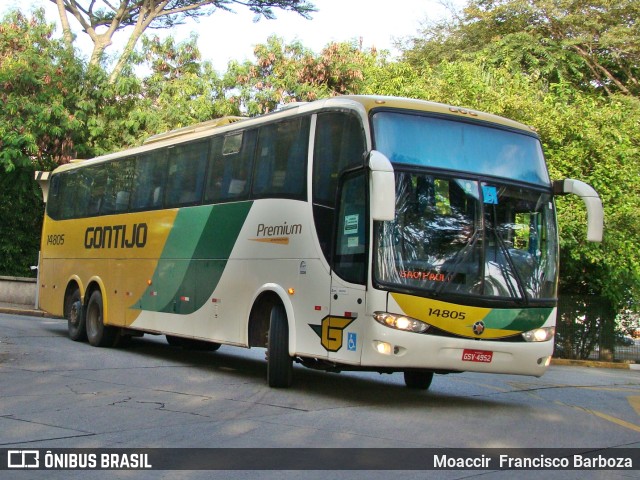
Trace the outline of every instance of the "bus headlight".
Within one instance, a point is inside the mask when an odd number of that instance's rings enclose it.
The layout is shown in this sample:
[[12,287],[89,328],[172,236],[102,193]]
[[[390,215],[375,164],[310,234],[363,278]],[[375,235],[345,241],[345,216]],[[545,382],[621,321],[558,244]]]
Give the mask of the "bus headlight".
[[408,316],[391,314],[384,312],[374,312],[373,317],[377,322],[388,327],[400,330],[408,331],[416,333],[424,333],[429,327],[429,325],[421,321]]
[[542,342],[547,341],[553,339],[555,332],[555,327],[544,327],[536,329],[521,333],[526,342]]

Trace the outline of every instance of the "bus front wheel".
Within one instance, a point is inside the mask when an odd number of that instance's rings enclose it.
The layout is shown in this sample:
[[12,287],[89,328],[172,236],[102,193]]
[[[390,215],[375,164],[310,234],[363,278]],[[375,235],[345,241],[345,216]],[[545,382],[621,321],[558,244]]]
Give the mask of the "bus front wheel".
[[408,388],[422,390],[426,390],[430,387],[434,375],[433,372],[425,371],[413,371],[409,370],[404,372],[404,378],[405,384]]
[[103,300],[100,290],[95,290],[91,295],[87,305],[86,316],[86,327],[88,340],[91,345],[97,347],[110,347],[114,346],[118,332],[116,328],[110,327],[104,325]]
[[85,318],[81,299],[79,290],[75,289],[67,299],[65,306],[65,317],[68,322],[68,336],[74,341],[85,341],[87,338],[86,331]]
[[291,386],[292,382],[293,359],[289,356],[289,331],[286,313],[283,304],[277,303],[271,309],[267,348],[267,379],[270,387],[279,388],[286,388]]

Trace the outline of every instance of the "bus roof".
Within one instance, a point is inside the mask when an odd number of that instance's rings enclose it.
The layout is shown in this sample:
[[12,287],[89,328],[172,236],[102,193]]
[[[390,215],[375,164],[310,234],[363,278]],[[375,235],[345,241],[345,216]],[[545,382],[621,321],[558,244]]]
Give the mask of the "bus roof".
[[311,102],[297,102],[285,105],[280,109],[267,114],[255,117],[223,117],[151,136],[140,146],[108,154],[87,160],[72,162],[58,167],[56,171],[70,170],[87,165],[143,153],[171,145],[207,137],[214,134],[237,129],[240,122],[243,128],[259,125],[267,120],[275,120],[299,114],[335,108],[342,108],[358,110],[367,115],[373,110],[380,108],[385,108],[425,112],[494,124],[531,133],[535,131],[533,128],[512,120],[495,115],[474,110],[428,101],[398,97],[367,95],[346,95],[324,99]]

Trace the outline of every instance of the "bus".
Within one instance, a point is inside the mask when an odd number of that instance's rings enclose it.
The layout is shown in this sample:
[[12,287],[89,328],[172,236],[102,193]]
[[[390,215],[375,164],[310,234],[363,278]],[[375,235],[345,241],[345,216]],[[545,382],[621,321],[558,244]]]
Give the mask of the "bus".
[[433,375],[467,371],[542,376],[551,361],[554,345],[558,276],[558,237],[554,196],[573,192],[586,204],[588,240],[601,240],[603,217],[601,200],[591,187],[577,180],[550,181],[538,135],[531,127],[491,114],[419,100],[377,96],[342,96],[289,106],[256,118],[227,117],[153,136],[140,147],[60,166],[49,177],[41,250],[39,293],[41,309],[67,319],[69,338],[108,348],[131,336],[164,335],[171,345],[215,350],[221,345],[266,348],[266,378],[270,387],[290,387],[294,364],[334,372],[353,370],[403,373],[408,388],[429,389]]

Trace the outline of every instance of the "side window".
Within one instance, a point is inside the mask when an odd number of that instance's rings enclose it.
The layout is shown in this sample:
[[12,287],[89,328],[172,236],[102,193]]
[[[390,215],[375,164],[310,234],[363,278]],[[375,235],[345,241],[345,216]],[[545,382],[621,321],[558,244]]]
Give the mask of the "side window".
[[90,177],[90,188],[88,201],[86,203],[86,214],[89,216],[99,215],[100,213],[103,202],[103,198],[105,193],[105,187],[107,183],[107,172],[105,166],[101,165],[96,167],[88,168],[85,170],[87,177]]
[[60,177],[59,200],[60,204],[59,213],[59,219],[70,219],[76,217],[76,200],[78,197],[77,191],[81,188],[83,177],[77,169],[63,173]]
[[[134,160],[130,158],[107,163],[108,164],[97,167],[104,172],[106,169],[106,178],[104,182],[104,193],[100,210],[100,214],[109,214],[120,213],[128,211],[134,173]],[[97,183],[102,183],[100,178]]]
[[256,156],[252,194],[257,197],[273,197],[306,198],[306,172],[310,118],[305,116],[267,125],[260,127]]
[[76,215],[74,207],[76,196],[76,187],[78,175],[76,171],[68,171],[52,176],[48,199],[47,210],[49,216],[55,220],[62,220],[72,218]]
[[366,142],[362,125],[358,117],[341,112],[330,112],[317,115],[314,149],[313,184],[313,203],[314,221],[320,245],[327,261],[331,261],[335,212],[335,206],[338,182],[341,172],[352,166],[361,165],[366,148]]
[[55,175],[52,175],[50,179],[49,190],[46,207],[46,211],[49,217],[55,220],[58,220],[60,216],[61,196],[61,179],[63,178],[63,174],[59,174]]
[[203,195],[204,179],[208,156],[209,141],[179,145],[168,150],[168,171],[167,186],[165,196],[165,207],[171,207],[193,205],[200,202]]
[[74,176],[75,178],[75,197],[73,201],[73,218],[80,218],[92,215],[89,211],[89,200],[91,196],[94,172],[100,168],[98,167],[79,169]]
[[224,136],[214,137],[211,144],[212,153],[205,195],[205,202],[213,203],[246,199],[248,197],[257,130],[250,130],[230,133]]
[[318,114],[315,134],[313,180],[313,202],[333,208],[335,201],[337,183],[340,173],[350,166],[362,165],[366,145],[363,128],[359,118],[354,115],[338,112]]
[[339,205],[334,263],[334,269],[337,275],[350,282],[362,284],[366,283],[366,271],[367,257],[366,253],[367,237],[367,211],[366,202],[367,188],[366,175],[362,172],[351,176],[345,180],[342,186]]
[[166,180],[167,164],[166,149],[154,151],[140,156],[136,161],[131,202],[131,210],[157,209],[162,207]]

